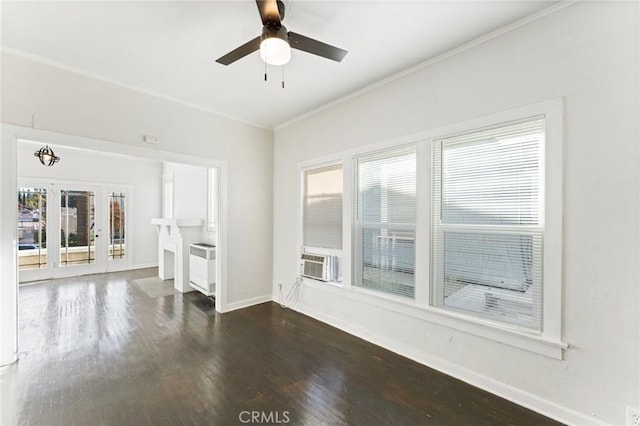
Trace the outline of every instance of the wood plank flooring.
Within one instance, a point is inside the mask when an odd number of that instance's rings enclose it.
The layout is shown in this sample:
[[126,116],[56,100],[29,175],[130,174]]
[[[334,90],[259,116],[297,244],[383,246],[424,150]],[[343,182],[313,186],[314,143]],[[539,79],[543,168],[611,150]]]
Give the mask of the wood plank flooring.
[[558,424],[545,417],[307,317],[270,302],[222,315],[215,313],[211,301],[197,292],[150,298],[132,280],[156,275],[153,269],[49,281],[20,288],[19,325],[20,360],[0,373],[0,425],[229,425],[240,424],[377,425],[531,425]]

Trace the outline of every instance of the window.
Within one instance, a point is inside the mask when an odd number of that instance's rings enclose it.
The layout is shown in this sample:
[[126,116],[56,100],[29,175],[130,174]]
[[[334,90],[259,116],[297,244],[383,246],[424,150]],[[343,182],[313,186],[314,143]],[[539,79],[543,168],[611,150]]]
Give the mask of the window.
[[311,169],[304,171],[303,244],[307,247],[342,250],[342,203],[343,179],[342,164]]
[[356,179],[356,217],[354,231],[354,285],[407,298],[415,298],[415,280],[414,276],[415,256],[416,182],[416,150],[414,145],[365,155],[355,159],[354,168]]
[[109,247],[108,260],[125,259],[125,217],[126,207],[125,202],[126,194],[122,192],[111,192],[108,194],[109,216],[109,234],[108,232]]
[[63,189],[59,192],[60,200],[60,249],[59,266],[63,267],[81,264],[92,264],[96,262],[95,252],[96,248],[95,234],[96,204],[96,191]]
[[303,250],[300,268],[301,275],[318,280],[337,283],[342,282],[342,278],[343,202],[343,174],[342,163],[304,170],[303,173]]
[[168,219],[173,218],[174,212],[174,179],[173,172],[169,172],[162,175],[162,191],[163,193],[162,210],[163,217]]
[[47,192],[46,188],[22,187],[18,189],[18,251],[19,270],[36,269],[47,268],[47,250],[46,227],[47,219],[46,215],[47,209]]
[[209,168],[208,172],[207,189],[208,193],[207,202],[207,231],[212,232],[216,232],[218,219],[218,192],[219,190],[218,179],[219,172],[217,168]]
[[533,118],[471,133],[433,141],[432,209],[432,252],[433,276],[432,303],[440,308],[542,331],[543,278],[544,168],[543,157],[545,138],[545,118]]
[[[325,260],[336,250],[316,248],[333,246],[322,241],[337,236],[335,240],[344,242],[342,260],[346,279],[344,288],[326,290],[363,303],[400,312],[430,322],[561,360],[566,346],[562,334],[563,101],[553,99],[378,143],[330,155],[344,165],[309,169],[306,162],[301,165],[303,211],[298,220],[303,222],[304,237],[299,238],[303,254],[320,254],[317,259],[296,259],[301,266],[316,261],[325,273],[332,265]],[[330,181],[324,174],[336,173],[340,180],[336,190],[321,189],[320,182]],[[334,204],[335,217],[319,208],[339,192],[339,204]],[[348,175],[342,195],[342,174]]]

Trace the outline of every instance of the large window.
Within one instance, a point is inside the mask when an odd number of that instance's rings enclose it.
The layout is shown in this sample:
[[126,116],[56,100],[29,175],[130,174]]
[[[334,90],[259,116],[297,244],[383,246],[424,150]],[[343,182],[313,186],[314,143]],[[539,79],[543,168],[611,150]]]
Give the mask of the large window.
[[415,280],[414,276],[415,256],[416,186],[416,152],[415,145],[361,156],[355,159],[354,169],[356,176],[356,216],[354,234],[354,285],[403,297],[415,298]]
[[443,308],[537,330],[542,330],[543,197],[544,187],[543,152],[545,135],[543,118],[535,118],[439,140],[433,142],[432,207],[432,304]]

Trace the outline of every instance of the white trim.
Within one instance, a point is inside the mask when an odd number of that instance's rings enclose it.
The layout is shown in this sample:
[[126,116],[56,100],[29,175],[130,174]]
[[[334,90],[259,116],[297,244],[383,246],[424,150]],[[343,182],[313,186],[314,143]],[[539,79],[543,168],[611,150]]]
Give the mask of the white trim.
[[233,311],[268,302],[273,301],[273,294],[268,294],[264,295],[247,299],[242,300],[237,302],[228,303],[223,313],[227,313]]
[[304,305],[304,303],[299,303],[290,308],[295,311],[337,328],[361,339],[396,353],[448,375],[539,413],[548,417],[567,424],[584,425],[607,425],[603,421],[559,405],[554,402],[521,390],[513,386],[459,366],[439,357],[430,356],[414,347],[400,343],[390,338],[361,327],[357,327],[348,322]]
[[477,38],[458,47],[443,53],[388,77],[343,96],[312,110],[279,124],[273,126],[273,131],[278,131],[290,125],[302,120],[310,117],[352,99],[413,73],[442,61],[513,31],[545,17],[553,14],[581,0],[563,0],[545,9],[525,17],[515,22]]
[[[416,144],[416,213],[415,250],[414,259],[416,259],[414,267],[415,279],[415,295],[414,297],[416,306],[425,308],[429,306],[430,294],[430,286],[419,285],[418,283],[429,282],[431,274],[431,261],[418,261],[418,259],[431,259],[431,241],[430,237],[431,223],[430,217],[431,209],[431,184],[423,185],[422,182],[428,182],[431,176],[431,164],[429,152],[427,145],[421,141]],[[427,212],[427,214],[418,214],[418,212]]]
[[78,149],[113,155],[121,155],[142,158],[152,161],[163,161],[208,167],[220,167],[226,164],[226,161],[217,160],[153,148],[131,145],[110,141],[61,133],[49,130],[35,129],[11,124],[1,123],[2,127],[22,142],[46,143],[67,148]]
[[150,268],[156,267],[157,269],[158,265],[158,262],[150,262],[148,263],[144,263],[132,265],[129,270],[134,270]]
[[[219,186],[219,169],[210,167],[207,170],[207,217],[204,229],[206,233],[214,238],[216,230],[219,213],[218,208],[218,198],[220,193]],[[212,185],[212,181],[214,181],[214,185]],[[214,204],[212,209],[212,203]]]
[[219,191],[218,198],[218,228],[215,234],[216,256],[216,282],[215,286],[216,296],[216,310],[221,313],[228,309],[227,305],[228,295],[227,269],[228,261],[228,231],[227,227],[228,221],[228,170],[227,161],[221,163],[217,166],[219,171],[218,178],[218,187]]
[[222,117],[237,122],[251,126],[267,130],[272,130],[272,127],[263,124],[257,123],[186,101],[170,96],[162,94],[133,85],[79,68],[67,65],[60,62],[48,59],[44,57],[6,46],[0,45],[1,52],[17,56],[63,70],[106,83],[141,93],[188,107]]
[[[2,205],[0,212],[0,365],[8,365],[18,360],[18,271],[17,248],[17,199],[16,195],[17,181],[17,137],[9,132],[4,125],[0,125],[0,201]],[[12,282],[16,285],[5,285]],[[10,218],[5,217],[10,214]]]

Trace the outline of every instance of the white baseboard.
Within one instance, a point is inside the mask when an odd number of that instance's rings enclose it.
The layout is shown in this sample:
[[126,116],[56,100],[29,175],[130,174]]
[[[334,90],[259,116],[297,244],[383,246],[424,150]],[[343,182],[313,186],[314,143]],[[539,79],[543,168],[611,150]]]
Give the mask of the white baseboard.
[[128,269],[130,270],[143,269],[155,267],[158,267],[158,262],[153,262],[151,263],[139,264],[133,265]]
[[290,308],[291,309],[337,328],[371,343],[401,355],[455,378],[546,416],[569,425],[604,425],[609,424],[601,420],[559,405],[553,402],[522,390],[459,366],[441,358],[431,356],[409,345],[403,344],[387,337],[354,325],[305,305],[298,303]]
[[226,307],[224,311],[225,313],[255,305],[271,301],[272,297],[271,293],[266,295],[260,296],[248,299],[242,300],[237,302],[227,303]]

